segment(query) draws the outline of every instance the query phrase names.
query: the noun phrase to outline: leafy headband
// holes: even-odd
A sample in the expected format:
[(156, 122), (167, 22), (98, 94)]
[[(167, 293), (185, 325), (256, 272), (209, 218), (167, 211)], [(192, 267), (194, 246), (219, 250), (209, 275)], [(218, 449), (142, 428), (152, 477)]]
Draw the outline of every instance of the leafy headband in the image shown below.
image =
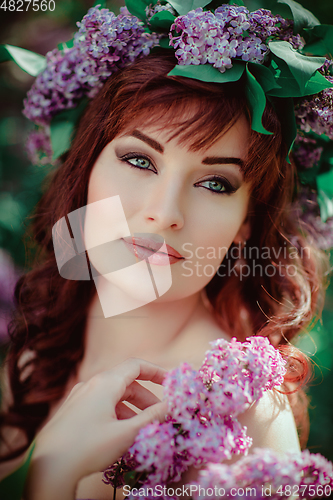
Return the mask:
[(242, 77), (246, 81), (245, 90), (252, 117), (251, 124), (253, 130), (270, 135), (261, 122), (267, 98), (274, 104), (281, 122), (285, 140), (296, 162), (300, 180), (317, 191), (322, 221), (333, 216), (333, 99), (333, 26), (320, 24), (313, 14), (293, 0), (271, 0), (271, 10), (261, 9), (251, 12), (246, 8), (241, 0), (230, 0), (230, 4), (221, 5), (215, 0), (126, 0), (126, 7), (121, 8), (118, 16), (100, 5), (91, 8), (78, 25), (78, 30), (71, 41), (60, 45), (44, 57), (26, 50), (7, 45), (0, 46), (0, 61), (13, 60), (23, 69), (37, 78), (24, 102), (24, 114), (39, 127), (29, 137), (27, 147), (33, 160), (46, 163), (56, 159), (69, 149), (74, 128), (89, 98), (95, 95), (110, 75), (141, 57), (148, 55), (153, 48), (159, 46), (173, 50), (178, 63), (169, 74), (197, 79), (202, 81), (222, 83), (238, 81)]

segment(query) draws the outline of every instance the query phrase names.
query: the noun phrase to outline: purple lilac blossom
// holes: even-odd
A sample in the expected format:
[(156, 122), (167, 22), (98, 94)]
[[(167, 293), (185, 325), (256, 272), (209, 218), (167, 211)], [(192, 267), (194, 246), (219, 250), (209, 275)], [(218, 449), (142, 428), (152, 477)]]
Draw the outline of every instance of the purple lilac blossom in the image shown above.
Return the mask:
[(299, 225), (302, 226), (305, 231), (308, 235), (308, 239), (311, 244), (314, 244), (323, 250), (328, 250), (333, 247), (333, 217), (328, 219), (326, 222), (323, 222), (320, 216), (320, 208), (317, 201), (317, 195), (316, 191), (307, 186), (301, 186), (296, 201), (292, 204), (293, 218), (299, 221)]
[(77, 23), (79, 29), (74, 38), (74, 46), (63, 50), (55, 49), (47, 54), (47, 68), (37, 77), (24, 102), (24, 113), (27, 118), (40, 125), (48, 124), (59, 111), (75, 107), (79, 99), (85, 96), (93, 98), (109, 76), (119, 69), (124, 67), (139, 57), (146, 56), (154, 46), (158, 45), (159, 35), (144, 33), (143, 23), (137, 18), (131, 15), (126, 8), (121, 8), (121, 13), (117, 16), (107, 9), (100, 9), (96, 6), (90, 9), (81, 22)]
[[(165, 390), (165, 397), (168, 402), (168, 417), (163, 424), (153, 423), (140, 431), (127, 456), (138, 464), (135, 469), (149, 474), (146, 485), (166, 484), (180, 480), (182, 474), (191, 466), (199, 467), (208, 463), (229, 459), (235, 454), (246, 454), (253, 441), (246, 434), (246, 428), (241, 425), (236, 417), (252, 403), (261, 397), (264, 391), (281, 385), (286, 372), (285, 363), (280, 354), (269, 342), (267, 338), (253, 337), (242, 343), (233, 338), (231, 342), (221, 339), (211, 343), (212, 349), (207, 352), (203, 365), (199, 371), (195, 371), (186, 363), (168, 373), (163, 383)], [(111, 473), (107, 481), (117, 483)]]
[[(333, 88), (328, 88), (318, 94), (304, 98), (296, 107), (295, 110), (296, 121), (299, 129), (307, 133), (308, 132), (312, 131), (319, 135), (324, 134), (333, 140)], [(326, 60), (323, 66), (319, 70), (332, 85), (333, 87), (333, 77), (331, 74), (333, 70), (333, 60)]]
[[(216, 9), (214, 13), (199, 8), (190, 12), (186, 15), (177, 17), (171, 28), (170, 43), (176, 50), (175, 54), (180, 65), (196, 65), (210, 63), (222, 73), (232, 67), (232, 58), (239, 57), (246, 61), (262, 63), (269, 48), (253, 32), (244, 37), (245, 32), (251, 27), (248, 18), (249, 11), (245, 7), (233, 5), (223, 5)], [(173, 35), (172, 31), (176, 31), (176, 36)]]
[(327, 492), (317, 496), (326, 496), (333, 484), (333, 464), (320, 455), (312, 455), (307, 450), (301, 453), (295, 453), (287, 452), (283, 457), (275, 451), (267, 449), (254, 449), (252, 453), (231, 465), (223, 464), (209, 464), (206, 469), (199, 472), (199, 478), (195, 484), (197, 488), (193, 496), (194, 500), (208, 500), (212, 496), (206, 493), (215, 488), (224, 490), (224, 497), (243, 498), (245, 488), (252, 488), (251, 498), (257, 500), (265, 499), (268, 495), (271, 500), (282, 500), (290, 498), (294, 494), (301, 493), (303, 488), (298, 489), (302, 484), (306, 495), (307, 486), (328, 486)]
[(52, 163), (52, 147), (50, 141), (50, 137), (49, 132), (46, 127), (41, 127), (37, 130), (33, 130), (29, 135), (26, 142), (26, 151), (30, 162), (34, 165), (44, 165)]
[(155, 5), (149, 4), (151, 5), (147, 6), (145, 10), (148, 22), (151, 18), (151, 17), (157, 13), (164, 11), (168, 11), (169, 12), (175, 16), (177, 16), (177, 14), (171, 4), (167, 3), (163, 5), (162, 5), (160, 1), (158, 0), (156, 4)]
[(125, 475), (126, 473), (134, 470), (139, 465), (131, 454), (127, 452), (126, 455), (119, 460), (103, 471), (103, 475), (102, 480), (105, 484), (113, 484), (115, 488), (119, 488), (125, 485)]
[(302, 168), (308, 169), (318, 165), (323, 151), (323, 147), (317, 147), (317, 142), (313, 139), (309, 137), (304, 137), (298, 134), (295, 141), (295, 146), (293, 152), (293, 158), (297, 165)]

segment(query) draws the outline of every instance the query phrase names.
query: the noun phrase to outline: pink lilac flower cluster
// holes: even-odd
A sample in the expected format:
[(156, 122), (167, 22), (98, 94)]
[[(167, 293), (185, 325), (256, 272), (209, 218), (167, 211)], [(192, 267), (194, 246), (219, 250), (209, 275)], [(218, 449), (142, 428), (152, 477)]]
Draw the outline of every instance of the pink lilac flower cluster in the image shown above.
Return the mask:
[(333, 464), (320, 455), (310, 454), (307, 449), (300, 454), (287, 452), (282, 458), (280, 454), (268, 449), (255, 449), (249, 456), (243, 457), (233, 465), (222, 464), (209, 464), (205, 470), (200, 471), (198, 481), (194, 483), (193, 496), (194, 500), (207, 500), (212, 498), (211, 491), (218, 491), (218, 498), (231, 497), (237, 500), (243, 499), (246, 491), (251, 492), (251, 498), (256, 500), (269, 498), (273, 500), (285, 500), (292, 497), (292, 495), (308, 498), (329, 496), (333, 486)]
[(139, 57), (148, 55), (151, 49), (158, 44), (159, 36), (155, 34), (144, 33), (143, 23), (136, 17), (130, 14), (126, 8), (121, 8), (121, 13), (117, 16), (107, 9), (99, 9), (98, 5), (89, 10), (81, 22), (77, 23), (79, 29), (74, 38), (74, 44), (72, 48), (56, 49), (47, 54), (47, 65), (45, 70), (37, 77), (24, 102), (24, 115), (37, 124), (44, 125), (48, 124), (56, 113), (62, 110), (75, 107), (79, 99), (84, 96), (93, 97), (98, 91), (109, 76), (119, 69), (129, 64)]
[[(134, 470), (148, 474), (147, 485), (151, 487), (180, 480), (182, 474), (191, 466), (199, 467), (210, 462), (219, 462), (236, 454), (246, 453), (253, 442), (246, 434), (246, 428), (241, 426), (236, 416), (246, 409), (256, 400), (260, 398), (265, 390), (281, 385), (286, 372), (285, 363), (279, 352), (271, 346), (267, 338), (253, 337), (242, 343), (233, 338), (231, 342), (221, 339), (212, 343), (212, 349), (208, 351), (201, 369), (198, 372), (185, 363), (168, 373), (163, 383), (165, 390), (165, 397), (168, 403), (168, 416), (165, 424), (152, 423), (140, 431), (127, 456), (122, 458), (123, 462), (134, 459), (137, 464)], [(104, 479), (112, 475), (108, 471), (114, 471), (114, 467), (107, 469)]]

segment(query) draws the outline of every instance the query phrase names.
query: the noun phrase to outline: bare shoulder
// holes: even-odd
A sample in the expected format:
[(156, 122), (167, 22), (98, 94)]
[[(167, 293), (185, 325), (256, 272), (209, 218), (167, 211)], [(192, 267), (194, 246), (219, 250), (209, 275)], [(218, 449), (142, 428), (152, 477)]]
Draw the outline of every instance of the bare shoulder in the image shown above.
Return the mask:
[(241, 415), (238, 417), (241, 424), (247, 427), (247, 433), (253, 440), (252, 448), (258, 447), (263, 448), (270, 448), (278, 452), (283, 453), (287, 451), (292, 451), (296, 452), (300, 451), (299, 441), (294, 417), (287, 396), (276, 391), (266, 391), (260, 399)]

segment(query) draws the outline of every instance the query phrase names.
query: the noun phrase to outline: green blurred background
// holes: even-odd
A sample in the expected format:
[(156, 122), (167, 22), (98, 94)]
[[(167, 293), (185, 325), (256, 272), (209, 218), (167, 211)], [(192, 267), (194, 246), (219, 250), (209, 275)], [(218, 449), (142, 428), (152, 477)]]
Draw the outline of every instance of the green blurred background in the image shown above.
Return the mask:
[[(28, 268), (23, 238), (27, 225), (27, 218), (40, 197), (42, 181), (51, 168), (47, 166), (42, 167), (30, 165), (23, 147), (32, 124), (21, 114), (23, 100), (34, 79), (22, 71), (12, 62), (0, 64), (0, 360), (4, 356), (7, 346), (6, 326), (12, 306), (12, 293), (17, 276)], [(322, 321), (299, 341), (299, 346), (312, 357), (315, 367), (315, 376), (309, 391), (311, 429), (308, 447), (312, 452), (319, 452), (333, 461), (333, 284), (328, 291)], [(26, 12), (11, 12), (0, 7), (0, 42), (20, 46), (44, 55), (59, 43), (69, 40), (76, 29), (75, 23), (81, 19), (93, 2), (92, 0), (55, 0), (55, 8), (53, 12), (34, 12), (31, 8)], [(311, 0), (302, 0), (303, 6), (311, 10), (323, 24), (333, 24), (333, 0), (325, 0), (315, 1)], [(120, 0), (106, 3), (108, 7), (117, 13), (123, 4)], [(264, 1), (249, 0), (246, 4), (250, 6), (251, 10), (264, 6)]]

